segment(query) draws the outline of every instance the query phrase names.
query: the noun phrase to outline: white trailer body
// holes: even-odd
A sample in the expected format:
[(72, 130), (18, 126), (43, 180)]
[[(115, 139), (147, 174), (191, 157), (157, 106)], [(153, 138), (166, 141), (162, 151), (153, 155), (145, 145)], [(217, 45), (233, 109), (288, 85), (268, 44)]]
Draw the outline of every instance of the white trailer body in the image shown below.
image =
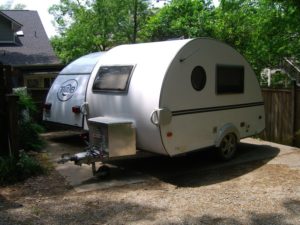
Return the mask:
[[(264, 105), (259, 85), (256, 76), (251, 67), (244, 57), (231, 47), (216, 40), (204, 38), (180, 40), (129, 45), (123, 45), (110, 49), (99, 61), (92, 73), (87, 89), (88, 118), (90, 118), (89, 126), (108, 126), (117, 120), (121, 123), (132, 123), (136, 133), (136, 148), (164, 155), (173, 156), (212, 146), (230, 146), (242, 138), (260, 133), (265, 127)], [(95, 143), (94, 138), (103, 134), (90, 133), (91, 140)]]
[(99, 61), (103, 54), (101, 51), (96, 53), (92, 53), (79, 58), (68, 65), (62, 70), (56, 78), (47, 95), (46, 102), (44, 107), (43, 120), (46, 121), (82, 128), (87, 126), (86, 123), (85, 116), (83, 112), (85, 107), (84, 103), (86, 100), (86, 90), (89, 80), (91, 74), (97, 62)]

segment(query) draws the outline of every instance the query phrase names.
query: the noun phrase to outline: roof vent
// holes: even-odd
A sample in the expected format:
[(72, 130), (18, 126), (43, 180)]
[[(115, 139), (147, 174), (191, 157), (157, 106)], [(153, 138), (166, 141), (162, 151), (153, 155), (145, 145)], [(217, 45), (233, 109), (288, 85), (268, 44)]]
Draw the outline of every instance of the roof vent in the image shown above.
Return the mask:
[(20, 30), (16, 32), (16, 35), (19, 36), (24, 36), (24, 32), (21, 30)]

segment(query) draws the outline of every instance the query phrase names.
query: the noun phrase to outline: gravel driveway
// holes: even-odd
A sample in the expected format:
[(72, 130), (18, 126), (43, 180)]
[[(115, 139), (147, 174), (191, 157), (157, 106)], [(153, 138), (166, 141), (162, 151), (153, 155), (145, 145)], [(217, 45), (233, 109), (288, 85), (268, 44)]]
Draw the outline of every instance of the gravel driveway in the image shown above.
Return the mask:
[[(218, 162), (211, 150), (193, 153), (181, 157), (171, 158), (156, 156), (139, 159), (131, 159), (112, 162), (112, 173), (110, 178), (98, 181), (92, 178), (86, 180), (80, 184), (71, 185), (70, 180), (63, 176), (67, 169), (63, 173), (58, 168), (54, 169), (46, 176), (41, 176), (29, 179), (24, 183), (0, 188), (0, 224), (95, 224), (273, 224), (277, 225), (294, 224), (300, 224), (300, 149), (275, 144), (252, 139), (245, 139), (239, 146), (239, 151), (235, 159), (230, 162), (224, 163)], [(66, 150), (75, 151), (81, 149), (82, 145), (75, 136), (48, 134), (44, 136), (48, 141), (47, 153), (50, 157)], [(79, 188), (86, 186), (90, 188)]]

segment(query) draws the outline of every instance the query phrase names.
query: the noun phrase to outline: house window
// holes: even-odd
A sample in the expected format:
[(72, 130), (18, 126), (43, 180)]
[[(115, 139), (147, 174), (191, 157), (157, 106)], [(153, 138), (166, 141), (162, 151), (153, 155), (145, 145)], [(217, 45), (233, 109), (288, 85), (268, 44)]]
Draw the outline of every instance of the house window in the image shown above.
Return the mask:
[(32, 73), (24, 75), (24, 85), (29, 89), (42, 90), (46, 90), (50, 88), (54, 81), (57, 74), (51, 73), (46, 73), (40, 72), (42, 73)]
[(29, 88), (40, 88), (41, 85), (40, 84), (39, 79), (27, 79), (27, 85), (25, 85)]
[(117, 92), (127, 92), (128, 90), (130, 78), (133, 71), (134, 66), (130, 65), (127, 65), (123, 66), (104, 66), (100, 67), (100, 69), (94, 81), (93, 87), (93, 91)]
[(223, 65), (217, 65), (216, 70), (216, 90), (217, 94), (232, 94), (243, 93), (244, 91), (244, 68), (243, 66)]
[(9, 20), (5, 19), (4, 18), (0, 16), (0, 28), (1, 32), (0, 39), (0, 43), (13, 43), (15, 42), (15, 38), (13, 29), (12, 28), (13, 24)]

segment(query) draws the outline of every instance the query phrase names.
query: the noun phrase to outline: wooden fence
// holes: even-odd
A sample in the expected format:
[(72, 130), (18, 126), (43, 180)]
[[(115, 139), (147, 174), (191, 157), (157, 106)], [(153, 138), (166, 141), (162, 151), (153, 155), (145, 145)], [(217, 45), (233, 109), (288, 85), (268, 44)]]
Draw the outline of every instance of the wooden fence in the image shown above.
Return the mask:
[(262, 89), (262, 92), (265, 104), (266, 123), (266, 127), (265, 131), (261, 134), (261, 138), (266, 140), (289, 145), (300, 147), (300, 89), (295, 87), (291, 89)]
[(5, 155), (13, 155), (18, 156), (19, 145), (18, 120), (18, 97), (7, 93), (11, 93), (12, 88), (11, 77), (11, 67), (9, 66), (0, 65), (0, 156)]
[(1, 64), (0, 66), (0, 128), (1, 126), (0, 131), (0, 155), (5, 152), (6, 154), (8, 151), (8, 140), (6, 123), (7, 119), (6, 118), (6, 97), (5, 99), (6, 91), (6, 84), (5, 69)]

